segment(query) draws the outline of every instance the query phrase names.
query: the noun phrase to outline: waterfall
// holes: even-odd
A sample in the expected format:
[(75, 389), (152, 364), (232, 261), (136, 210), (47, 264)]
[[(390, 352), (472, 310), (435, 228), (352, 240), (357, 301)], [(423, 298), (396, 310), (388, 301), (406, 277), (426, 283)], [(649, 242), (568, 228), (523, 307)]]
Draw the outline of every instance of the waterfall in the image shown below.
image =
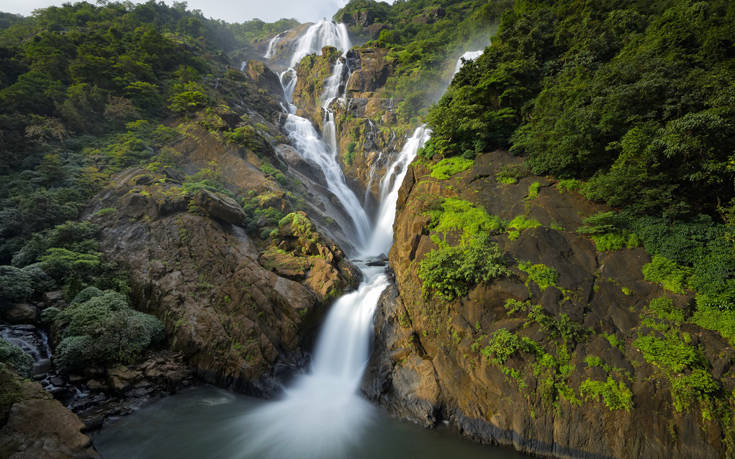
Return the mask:
[[(354, 193), (347, 185), (342, 171), (331, 149), (319, 136), (309, 120), (289, 113), (284, 126), (294, 147), (303, 158), (316, 164), (324, 173), (327, 183), (328, 189), (335, 195), (349, 215), (354, 225), (355, 240), (353, 241), (357, 247), (362, 247), (367, 239), (367, 232), (370, 226), (368, 217)], [(345, 229), (346, 234), (350, 233), (349, 229)]]
[(296, 44), (296, 49), (290, 62), (290, 67), (295, 67), (302, 58), (310, 54), (320, 54), (323, 47), (330, 46), (334, 47), (342, 51), (346, 51), (351, 48), (351, 44), (346, 26), (343, 24), (337, 24), (331, 21), (325, 19), (310, 26)]
[(483, 54), (484, 50), (477, 50), (475, 51), (466, 51), (463, 55), (459, 57), (454, 71), (453, 76), (457, 74), (461, 69), (466, 61), (473, 61), (480, 57)]
[[(279, 458), (293, 457), (334, 458), (344, 457), (346, 449), (358, 440), (374, 414), (372, 406), (359, 395), (359, 386), (369, 355), (372, 318), (381, 293), (389, 284), (385, 268), (371, 266), (356, 260), (364, 277), (357, 290), (342, 296), (332, 305), (317, 342), (309, 372), (298, 377), (290, 387), (285, 388), (283, 398), (244, 416), (242, 422), (244, 456)], [(354, 235), (353, 243), (362, 256), (375, 256), (387, 253), (392, 243), (392, 226), (396, 211), (398, 191), (406, 174), (408, 166), (431, 133), (424, 125), (417, 129), (390, 165), (380, 185), (381, 202), (376, 226), (372, 228), (364, 210), (354, 193), (349, 189), (337, 160), (337, 145), (333, 113), (328, 109), (330, 102), (336, 98), (345, 73), (344, 63), (341, 59), (336, 64), (321, 96), (325, 116), (324, 141), (320, 138), (310, 121), (290, 113), (287, 117), (284, 127), (292, 144), (302, 157), (316, 164), (324, 173), (329, 189), (341, 203), (352, 219), (355, 231), (345, 228), (345, 233)], [(300, 40), (291, 62), (293, 68), (304, 55), (319, 49), (328, 41), (339, 41), (344, 52), (350, 43), (344, 25), (323, 21), (310, 27)], [(295, 78), (295, 74), (281, 78), (286, 95)]]
[(387, 254), (393, 242), (393, 225), (395, 218), (399, 189), (404, 179), (408, 169), (408, 165), (414, 160), (419, 150), (429, 139), (431, 131), (424, 126), (420, 126), (406, 142), (396, 159), (388, 168), (380, 184), (380, 201), (378, 215), (368, 248), (367, 252), (371, 254)]
[(267, 50), (264, 56), (263, 55), (264, 59), (268, 59), (272, 58), (275, 53), (276, 49), (275, 45), (277, 44), (286, 32), (281, 32), (283, 33), (278, 34), (272, 38), (269, 42)]

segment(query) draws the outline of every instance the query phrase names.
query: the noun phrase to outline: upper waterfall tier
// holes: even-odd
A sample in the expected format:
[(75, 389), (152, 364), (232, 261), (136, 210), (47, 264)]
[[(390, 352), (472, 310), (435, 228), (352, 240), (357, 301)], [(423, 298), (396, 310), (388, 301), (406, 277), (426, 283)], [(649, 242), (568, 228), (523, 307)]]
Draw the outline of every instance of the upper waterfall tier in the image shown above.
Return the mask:
[(323, 47), (328, 46), (334, 47), (344, 52), (351, 48), (351, 44), (346, 26), (342, 23), (338, 24), (332, 21), (323, 20), (309, 27), (297, 43), (296, 48), (290, 62), (290, 67), (295, 67), (302, 58), (310, 54), (320, 54)]

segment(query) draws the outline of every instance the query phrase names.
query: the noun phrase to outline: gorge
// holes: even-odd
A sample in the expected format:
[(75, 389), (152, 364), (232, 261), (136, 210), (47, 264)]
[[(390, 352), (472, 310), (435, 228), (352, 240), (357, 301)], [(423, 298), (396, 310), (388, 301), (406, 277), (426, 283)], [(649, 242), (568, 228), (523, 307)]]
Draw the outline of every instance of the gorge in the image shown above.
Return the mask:
[(462, 457), (731, 457), (735, 442), (735, 248), (732, 82), (735, 7), (726, 1), (661, 0), (648, 4), (457, 0), (408, 0), (393, 3), (351, 0), (329, 20), (225, 23), (178, 4), (79, 4), (41, 10), (28, 18), (0, 14), (0, 138), (6, 151), (0, 160), (0, 442), (1, 457), (217, 457), (225, 458)]

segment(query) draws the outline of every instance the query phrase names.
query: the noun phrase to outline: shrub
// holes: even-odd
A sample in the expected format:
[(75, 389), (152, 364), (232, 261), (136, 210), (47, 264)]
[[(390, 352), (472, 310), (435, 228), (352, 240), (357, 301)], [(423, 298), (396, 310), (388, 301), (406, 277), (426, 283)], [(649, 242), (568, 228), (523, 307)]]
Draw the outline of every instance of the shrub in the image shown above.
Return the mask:
[(437, 249), (430, 252), (421, 260), (418, 271), (418, 276), (423, 282), (422, 287), (425, 294), (435, 293), (445, 300), (449, 301), (467, 294), (472, 287), (481, 282), (486, 282), (492, 279), (508, 274), (508, 269), (503, 265), (502, 255), (496, 244), (485, 234), (472, 239), (465, 244), (453, 247), (446, 247)]
[(644, 359), (649, 363), (660, 368), (665, 371), (676, 373), (682, 372), (689, 367), (694, 367), (703, 364), (703, 358), (700, 352), (695, 348), (683, 342), (676, 333), (670, 333), (662, 339), (652, 334), (645, 336), (640, 336), (633, 342), (633, 346), (639, 349), (643, 355)]
[(470, 168), (474, 163), (474, 161), (470, 159), (466, 159), (462, 157), (452, 157), (443, 159), (435, 164), (431, 168), (431, 177), (442, 180), (447, 179), (456, 174), (464, 171)]
[(534, 182), (529, 186), (528, 193), (526, 199), (528, 200), (532, 200), (538, 197), (539, 192), (540, 188), (540, 183), (538, 182)]
[(183, 85), (179, 85), (174, 89), (178, 91), (169, 98), (170, 105), (167, 107), (174, 112), (179, 113), (184, 113), (196, 111), (206, 106), (208, 99), (199, 85), (192, 82), (190, 82)]
[(671, 390), (674, 408), (679, 412), (688, 410), (692, 403), (698, 400), (703, 401), (711, 395), (719, 390), (719, 385), (705, 369), (693, 369), (691, 373), (677, 376), (671, 382), (672, 385)]
[(596, 381), (588, 378), (580, 384), (580, 395), (588, 400), (603, 401), (605, 405), (610, 411), (621, 410), (630, 411), (633, 405), (632, 397), (632, 393), (625, 383), (621, 381), (617, 382), (609, 375), (606, 381)]
[(530, 262), (522, 261), (518, 263), (518, 268), (528, 274), (528, 280), (534, 281), (542, 291), (551, 286), (556, 286), (558, 279), (558, 272), (554, 269), (543, 264), (533, 264)]
[(515, 334), (502, 327), (490, 336), (488, 344), (481, 352), (484, 357), (496, 364), (502, 365), (506, 362), (508, 358), (522, 347), (522, 340)]
[(163, 324), (154, 317), (131, 309), (123, 295), (110, 290), (102, 292), (94, 289), (85, 289), (80, 293), (82, 302), (74, 302), (65, 309), (55, 314), (54, 323), (61, 331), (62, 339), (58, 347), (54, 360), (59, 367), (67, 371), (75, 370), (92, 365), (104, 365), (118, 363), (129, 363), (139, 357), (143, 351), (163, 338)]
[(23, 377), (30, 377), (33, 364), (33, 358), (22, 350), (22, 349), (0, 338), (0, 362), (4, 363), (12, 367)]
[(481, 233), (491, 233), (503, 230), (505, 224), (499, 217), (490, 215), (482, 208), (475, 205), (468, 201), (454, 198), (447, 198), (442, 201), (440, 209), (432, 210), (428, 212), (432, 219), (430, 223), (430, 228), (443, 236), (444, 241), (437, 238), (431, 238), (440, 246), (444, 244), (448, 233), (454, 231), (462, 232), (460, 243), (463, 243), (473, 238)]
[(517, 239), (520, 235), (520, 233), (527, 229), (536, 228), (542, 226), (540, 222), (532, 218), (529, 218), (524, 215), (519, 215), (512, 219), (506, 226), (509, 239), (513, 240)]
[(584, 183), (576, 179), (561, 179), (557, 182), (556, 186), (560, 193), (575, 191), (577, 191), (581, 189)]
[(642, 270), (644, 277), (647, 281), (657, 283), (661, 285), (667, 290), (680, 294), (684, 294), (687, 286), (688, 270), (679, 266), (674, 262), (660, 255), (654, 255), (652, 262), (643, 266)]

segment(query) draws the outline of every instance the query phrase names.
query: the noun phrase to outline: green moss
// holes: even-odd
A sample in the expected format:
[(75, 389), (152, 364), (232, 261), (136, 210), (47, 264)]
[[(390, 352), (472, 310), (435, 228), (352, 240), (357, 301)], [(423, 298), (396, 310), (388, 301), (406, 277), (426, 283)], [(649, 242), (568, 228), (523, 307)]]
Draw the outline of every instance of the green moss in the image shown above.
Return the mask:
[(442, 239), (434, 240), (442, 247), (445, 243), (448, 232), (461, 232), (460, 244), (475, 237), (480, 233), (491, 233), (502, 231), (506, 224), (499, 217), (489, 215), (485, 210), (467, 201), (455, 198), (446, 198), (441, 203), (439, 209), (435, 209), (428, 212), (432, 219), (429, 225), (430, 229), (441, 235)]
[(580, 384), (580, 395), (588, 400), (603, 401), (605, 405), (610, 411), (621, 410), (629, 411), (633, 406), (632, 393), (625, 383), (621, 381), (616, 381), (609, 375), (606, 381), (596, 381), (588, 378)]
[(533, 264), (530, 262), (522, 261), (518, 263), (518, 268), (528, 274), (528, 280), (534, 281), (543, 292), (547, 287), (556, 286), (558, 279), (558, 272), (554, 269), (543, 264)]
[(526, 199), (528, 200), (532, 200), (538, 197), (540, 188), (540, 183), (538, 182), (534, 182), (529, 186), (528, 193)]
[(528, 229), (535, 228), (542, 226), (540, 222), (532, 218), (529, 218), (524, 215), (519, 215), (512, 219), (506, 226), (509, 239), (514, 240), (519, 237), (521, 232)]
[(674, 262), (660, 255), (654, 255), (652, 262), (643, 266), (642, 270), (644, 277), (647, 281), (657, 283), (661, 285), (667, 290), (681, 294), (685, 293), (687, 285), (687, 278), (690, 272), (685, 268), (679, 266)]
[(451, 157), (443, 159), (435, 164), (431, 168), (431, 177), (442, 180), (447, 179), (456, 174), (464, 171), (470, 168), (474, 164), (474, 160), (468, 159), (461, 157)]

